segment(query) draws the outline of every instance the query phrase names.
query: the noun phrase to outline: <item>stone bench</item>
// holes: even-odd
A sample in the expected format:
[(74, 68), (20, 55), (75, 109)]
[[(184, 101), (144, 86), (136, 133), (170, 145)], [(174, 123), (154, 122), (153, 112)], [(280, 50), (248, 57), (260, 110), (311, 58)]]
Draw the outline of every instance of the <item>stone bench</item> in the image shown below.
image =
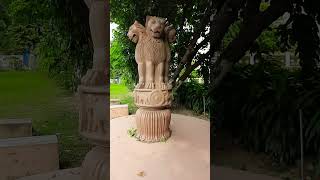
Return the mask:
[(25, 137), (32, 136), (32, 120), (30, 119), (0, 119), (0, 139), (9, 138), (21, 137)]
[(110, 117), (111, 115), (110, 119), (118, 118), (119, 117), (128, 116), (129, 112), (128, 111), (128, 105), (126, 104), (122, 104), (124, 105), (111, 105), (110, 108)]
[(38, 136), (17, 138), (1, 139), (0, 142), (0, 180), (12, 180), (21, 177), (27, 176), (54, 171), (59, 169), (58, 141), (56, 135), (50, 136)]
[(113, 105), (119, 105), (120, 103), (120, 99), (110, 99), (110, 104)]

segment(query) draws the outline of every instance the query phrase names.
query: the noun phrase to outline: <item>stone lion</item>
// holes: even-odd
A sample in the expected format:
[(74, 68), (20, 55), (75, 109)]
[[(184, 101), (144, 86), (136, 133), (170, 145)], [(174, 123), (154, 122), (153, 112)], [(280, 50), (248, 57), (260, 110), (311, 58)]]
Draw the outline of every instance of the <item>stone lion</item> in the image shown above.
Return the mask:
[(169, 84), (168, 79), (169, 64), (171, 56), (169, 44), (175, 41), (176, 37), (176, 32), (174, 28), (170, 25), (166, 19), (158, 17), (152, 16), (147, 16), (146, 21), (145, 27), (136, 21), (131, 26), (128, 32), (128, 37), (132, 42), (137, 43), (135, 53), (135, 58), (138, 65), (139, 78), (139, 82), (135, 88), (141, 88), (152, 89), (156, 88), (161, 89), (166, 89), (171, 88)]

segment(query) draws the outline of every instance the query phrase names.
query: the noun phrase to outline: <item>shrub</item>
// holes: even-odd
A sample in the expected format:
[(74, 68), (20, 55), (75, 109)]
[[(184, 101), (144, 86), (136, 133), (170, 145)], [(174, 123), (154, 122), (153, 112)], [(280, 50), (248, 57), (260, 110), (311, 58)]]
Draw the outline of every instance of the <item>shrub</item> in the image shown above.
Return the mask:
[(223, 127), (232, 131), (233, 135), (240, 137), (241, 141), (249, 149), (258, 152), (265, 152), (271, 155), (276, 162), (290, 164), (300, 157), (299, 116), (299, 109), (303, 110), (303, 130), (304, 146), (306, 154), (315, 156), (319, 153), (320, 147), (320, 114), (319, 110), (320, 104), (320, 76), (316, 75), (310, 79), (302, 79), (299, 71), (292, 71), (283, 69), (277, 61), (270, 60), (268, 61), (262, 61), (256, 65), (236, 66), (235, 71), (228, 76), (222, 85), (215, 93), (215, 99), (216, 103), (215, 112), (220, 112), (215, 114)]
[(174, 93), (174, 101), (175, 105), (180, 106), (182, 106), (188, 109), (192, 110), (197, 113), (201, 113), (204, 112), (204, 103), (207, 108), (209, 102), (206, 97), (207, 95), (207, 91), (205, 86), (204, 85), (194, 81), (190, 81), (192, 82), (186, 82), (181, 85)]

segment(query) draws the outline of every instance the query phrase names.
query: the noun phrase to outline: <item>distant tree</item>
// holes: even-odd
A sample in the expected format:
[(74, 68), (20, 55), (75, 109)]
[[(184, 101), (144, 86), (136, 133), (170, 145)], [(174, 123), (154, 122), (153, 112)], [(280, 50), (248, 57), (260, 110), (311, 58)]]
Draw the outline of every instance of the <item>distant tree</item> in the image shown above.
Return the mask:
[[(82, 76), (92, 64), (92, 54), (93, 50), (90, 37), (89, 18), (88, 8), (83, 0), (63, 0), (59, 1), (45, 0), (1, 0), (2, 9), (7, 13), (8, 21), (0, 36), (4, 37), (0, 39), (2, 44), (1, 51), (20, 53), (26, 48), (32, 48), (37, 57), (41, 70), (47, 71), (51, 77), (56, 78), (61, 85), (70, 90), (75, 90)], [(3, 18), (0, 15), (0, 27)]]

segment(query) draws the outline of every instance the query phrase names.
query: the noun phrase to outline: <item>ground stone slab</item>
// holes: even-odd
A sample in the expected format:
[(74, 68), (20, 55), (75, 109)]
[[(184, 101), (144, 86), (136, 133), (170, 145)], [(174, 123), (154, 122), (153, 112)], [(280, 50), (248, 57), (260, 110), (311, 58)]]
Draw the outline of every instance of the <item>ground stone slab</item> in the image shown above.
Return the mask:
[(21, 137), (25, 137), (32, 136), (32, 120), (30, 119), (0, 119), (0, 139), (11, 138)]
[(26, 177), (24, 177), (17, 180), (81, 180), (80, 175), (80, 168), (76, 168), (74, 169), (69, 169), (57, 171), (49, 173), (37, 175)]
[(128, 105), (126, 104), (122, 104), (124, 105), (111, 105), (110, 108), (110, 117), (111, 115), (110, 119), (118, 118), (119, 117), (128, 116), (129, 114), (128, 109)]
[(30, 137), (14, 138), (4, 139), (0, 140), (0, 180), (12, 180), (21, 177), (27, 176), (54, 171), (59, 169), (59, 165), (58, 142), (57, 137), (53, 135), (54, 136), (38, 136)]
[(135, 116), (129, 116), (117, 118), (111, 121), (110, 122), (111, 131), (110, 136), (110, 162), (111, 170), (110, 174), (111, 180), (196, 180), (210, 180), (210, 123), (207, 121), (192, 117), (182, 115), (172, 114), (171, 127), (172, 133), (172, 137), (165, 142), (155, 143), (143, 143), (138, 141), (134, 138), (130, 137), (127, 132), (129, 128), (135, 128)]
[(244, 171), (231, 169), (232, 168), (218, 167), (214, 167), (216, 166), (212, 167), (212, 174), (213, 180), (253, 180), (282, 180), (279, 178), (277, 178), (269, 176), (259, 174), (255, 174)]

